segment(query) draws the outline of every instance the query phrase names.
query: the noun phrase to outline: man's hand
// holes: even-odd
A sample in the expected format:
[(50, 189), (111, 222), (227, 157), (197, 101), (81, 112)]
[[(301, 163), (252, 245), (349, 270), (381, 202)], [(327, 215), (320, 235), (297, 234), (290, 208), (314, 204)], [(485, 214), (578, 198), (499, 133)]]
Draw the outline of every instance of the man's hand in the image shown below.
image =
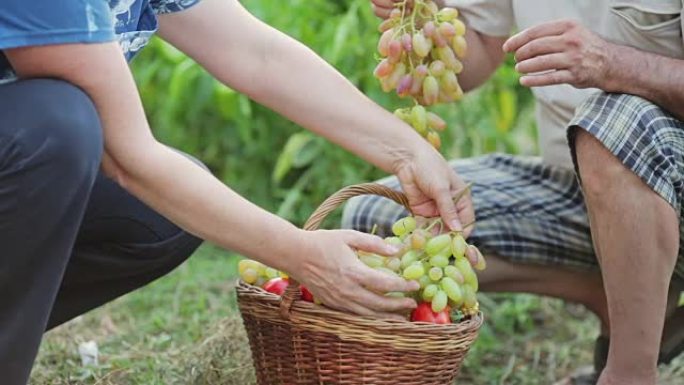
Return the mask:
[(605, 90), (610, 66), (614, 59), (615, 45), (609, 43), (574, 20), (561, 20), (541, 24), (525, 30), (513, 36), (504, 43), (503, 48), (505, 52), (514, 53), (517, 62), (516, 70), (522, 74), (520, 82), (523, 86), (536, 87), (563, 84), (568, 84), (578, 88), (599, 88)]
[(383, 295), (389, 292), (402, 292), (418, 290), (420, 285), (414, 281), (407, 281), (402, 278), (378, 271), (364, 265), (353, 252), (352, 248), (382, 255), (392, 255), (398, 253), (399, 249), (386, 243), (379, 237), (350, 230), (319, 230), (317, 231), (301, 231), (301, 236), (293, 250), (294, 254), (289, 260), (293, 263), (289, 271), (299, 280), (320, 300), (329, 307), (361, 315), (385, 318), (402, 319), (398, 312), (406, 313), (416, 307), (416, 302), (409, 298), (393, 298)]

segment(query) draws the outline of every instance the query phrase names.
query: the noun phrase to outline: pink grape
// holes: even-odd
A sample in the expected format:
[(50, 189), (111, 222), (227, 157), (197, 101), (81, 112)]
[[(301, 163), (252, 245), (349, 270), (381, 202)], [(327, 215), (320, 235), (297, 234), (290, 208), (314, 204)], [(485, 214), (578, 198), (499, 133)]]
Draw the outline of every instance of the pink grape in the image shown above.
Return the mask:
[(455, 36), (456, 36), (456, 30), (453, 24), (446, 22), (442, 22), (444, 23), (441, 23), (438, 29), (441, 35), (447, 39), (449, 39)]
[(374, 71), (374, 75), (379, 78), (382, 78), (390, 75), (393, 71), (395, 66), (391, 63), (389, 61), (386, 57), (377, 65)]
[(389, 52), (388, 57), (390, 61), (391, 62), (396, 63), (400, 61), (403, 50), (401, 43), (399, 40), (392, 40), (389, 44)]
[(448, 44), (449, 40), (445, 37), (443, 36), (439, 30), (436, 30), (433, 35), (432, 37), (432, 41), (433, 41), (435, 46), (438, 47), (446, 47)]
[(426, 38), (432, 38), (433, 35), (436, 30), (436, 27), (434, 23), (435, 22), (429, 21), (423, 26), (423, 32)]
[(409, 53), (413, 51), (412, 38), (412, 36), (408, 33), (406, 33), (402, 35), (401, 40), (402, 46), (404, 50), (404, 51), (409, 52)]
[(432, 112), (428, 112), (427, 115), (428, 122), (428, 126), (433, 129), (440, 131), (444, 130), (446, 127), (446, 122), (440, 117), (436, 114)]
[(387, 57), (389, 54), (389, 45), (392, 40), (394, 34), (394, 30), (390, 28), (390, 30), (385, 31), (381, 36), (378, 43), (378, 51), (382, 57)]
[(413, 77), (409, 74), (403, 76), (397, 86), (396, 91), (398, 95), (402, 97), (407, 96), (409, 95), (413, 81)]
[(443, 74), (446, 68), (445, 63), (440, 60), (436, 60), (429, 64), (429, 66), (430, 74), (437, 77)]

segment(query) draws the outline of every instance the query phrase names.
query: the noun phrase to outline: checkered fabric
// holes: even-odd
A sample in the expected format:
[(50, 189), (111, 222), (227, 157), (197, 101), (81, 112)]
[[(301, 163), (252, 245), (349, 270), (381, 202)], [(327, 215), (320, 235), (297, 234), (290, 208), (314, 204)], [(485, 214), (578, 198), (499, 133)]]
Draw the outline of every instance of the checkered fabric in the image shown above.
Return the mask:
[[(450, 163), (464, 180), (473, 182), (472, 195), (478, 222), (469, 240), (485, 253), (496, 255), (513, 262), (539, 264), (587, 270), (598, 270), (598, 263), (593, 249), (585, 204), (574, 170), (546, 165), (539, 158), (496, 154), (458, 160)], [(684, 124), (648, 101), (633, 96), (613, 94), (597, 94), (582, 105), (570, 125), (582, 127), (599, 139), (631, 169), (681, 213), (681, 201), (684, 193), (680, 172), (684, 170)], [(369, 232), (376, 223), (380, 236), (388, 235), (392, 223), (407, 213), (403, 208), (390, 200), (375, 196), (365, 196), (352, 199), (345, 207), (341, 227)], [(675, 273), (680, 279), (684, 279), (684, 249), (681, 249)], [(393, 176), (378, 182), (399, 190), (399, 183)], [(680, 234), (684, 238), (684, 226), (680, 225)]]

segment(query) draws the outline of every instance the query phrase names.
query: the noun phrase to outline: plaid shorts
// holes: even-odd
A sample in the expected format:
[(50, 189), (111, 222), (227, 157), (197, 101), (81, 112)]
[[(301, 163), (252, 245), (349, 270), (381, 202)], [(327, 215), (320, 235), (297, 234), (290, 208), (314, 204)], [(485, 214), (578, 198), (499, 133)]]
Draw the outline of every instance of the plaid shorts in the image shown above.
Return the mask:
[[(548, 265), (585, 270), (597, 270), (599, 266), (593, 248), (584, 198), (574, 170), (543, 164), (540, 158), (497, 154), (456, 160), (449, 162), (464, 180), (473, 182), (472, 195), (478, 222), (469, 240), (485, 253), (496, 255), (512, 262)], [(629, 168), (682, 215), (682, 199), (684, 195), (681, 172), (684, 172), (684, 124), (650, 102), (634, 96), (619, 94), (598, 94), (588, 99), (579, 109), (569, 127), (581, 127), (598, 139)], [(407, 214), (403, 207), (387, 199), (376, 196), (362, 196), (350, 200), (343, 211), (342, 227), (368, 232), (377, 224), (379, 236), (389, 235), (392, 222)], [(674, 275), (684, 281), (684, 249), (680, 244), (680, 253)], [(400, 188), (396, 178), (390, 177), (378, 181), (395, 189)], [(684, 237), (684, 225), (680, 224), (680, 237)]]

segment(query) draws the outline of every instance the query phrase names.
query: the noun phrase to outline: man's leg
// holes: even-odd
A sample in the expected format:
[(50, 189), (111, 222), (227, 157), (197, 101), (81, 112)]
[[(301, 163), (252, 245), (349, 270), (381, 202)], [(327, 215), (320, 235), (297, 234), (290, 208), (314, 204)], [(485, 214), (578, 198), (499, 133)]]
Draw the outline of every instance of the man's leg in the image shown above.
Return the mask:
[(1, 383), (9, 385), (22, 385), (26, 383), (66, 266), (68, 262), (91, 188), (97, 174), (102, 148), (101, 130), (95, 109), (88, 97), (76, 87), (56, 80), (29, 80), (0, 86), (0, 225), (0, 334), (0, 367)]
[(75, 317), (129, 292), (141, 287), (166, 274), (186, 260), (201, 245), (201, 240), (185, 232), (131, 195), (109, 178), (99, 175), (93, 188), (72, 256), (67, 267), (48, 325), (48, 329), (59, 325)]
[(681, 133), (681, 124), (650, 103), (630, 95), (603, 95), (592, 99), (580, 111), (581, 117), (569, 134), (588, 209), (594, 244), (601, 265), (610, 320), (610, 348), (607, 363), (598, 384), (656, 384), (657, 363), (667, 304), (668, 291), (679, 253), (680, 225), (678, 178), (684, 153), (684, 137)]
[[(472, 194), (476, 212), (477, 222), (470, 241), (480, 247), (488, 259), (488, 268), (479, 274), (482, 292), (520, 292), (546, 295), (585, 305), (601, 319), (603, 325), (607, 325), (607, 314), (598, 265), (593, 252), (587, 218), (579, 186), (572, 170), (545, 166), (537, 159), (499, 155), (460, 160), (452, 163), (457, 172), (466, 180), (474, 183)], [(389, 235), (391, 223), (407, 213), (400, 206), (380, 197), (366, 196), (352, 199), (345, 208), (342, 226), (368, 232), (377, 223), (379, 235)], [(393, 188), (399, 187), (395, 178), (379, 181)]]

